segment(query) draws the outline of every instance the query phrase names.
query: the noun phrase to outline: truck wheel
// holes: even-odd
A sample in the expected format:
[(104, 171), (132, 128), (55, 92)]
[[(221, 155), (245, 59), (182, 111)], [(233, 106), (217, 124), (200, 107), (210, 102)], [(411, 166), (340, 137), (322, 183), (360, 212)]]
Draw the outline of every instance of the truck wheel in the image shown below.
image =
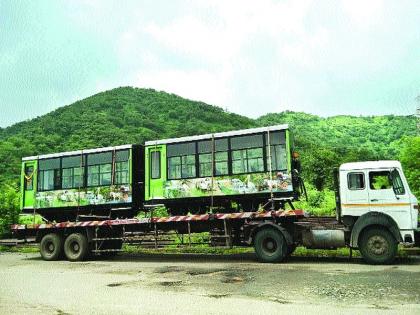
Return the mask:
[(359, 249), (361, 253), (363, 258), (367, 263), (372, 264), (389, 264), (393, 262), (396, 256), (397, 252), (397, 242), (394, 237), (387, 229), (375, 228), (369, 228), (368, 230), (364, 231), (360, 238), (359, 245)]
[(45, 235), (42, 239), (40, 243), (40, 252), (43, 259), (47, 261), (52, 261), (57, 260), (61, 257), (63, 246), (63, 242), (62, 237), (58, 234), (54, 233), (50, 233), (50, 234)]
[(254, 246), (255, 252), (259, 261), (264, 262), (271, 263), (276, 262), (280, 262), (287, 256), (288, 250), (287, 244), (285, 239), (281, 232), (272, 228), (266, 228), (257, 232), (254, 241)]
[(69, 261), (81, 261), (87, 256), (88, 252), (88, 242), (86, 236), (80, 233), (73, 233), (66, 238), (64, 245), (64, 252), (66, 256)]

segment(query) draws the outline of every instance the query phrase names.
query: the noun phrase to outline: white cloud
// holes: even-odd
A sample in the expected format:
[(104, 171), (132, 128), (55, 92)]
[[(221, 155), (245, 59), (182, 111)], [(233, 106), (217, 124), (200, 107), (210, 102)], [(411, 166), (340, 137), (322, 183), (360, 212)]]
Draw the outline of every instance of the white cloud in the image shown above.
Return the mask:
[(341, 0), (342, 6), (345, 12), (356, 26), (364, 28), (371, 26), (381, 21), (383, 16), (383, 12), (384, 4), (383, 0)]

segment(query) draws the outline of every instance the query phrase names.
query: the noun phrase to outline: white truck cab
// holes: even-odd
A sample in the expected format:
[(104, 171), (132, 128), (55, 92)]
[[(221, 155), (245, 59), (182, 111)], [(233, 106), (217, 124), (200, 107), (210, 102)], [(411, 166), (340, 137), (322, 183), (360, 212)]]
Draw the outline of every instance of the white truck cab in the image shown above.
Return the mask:
[[(398, 241), (407, 245), (414, 244), (415, 240), (414, 232), (418, 230), (418, 202), (415, 196), (411, 192), (399, 161), (369, 161), (361, 162), (347, 163), (340, 166), (339, 171), (339, 202), (340, 208), (337, 212), (344, 224), (351, 226), (352, 230), (359, 229), (361, 233), (363, 226), (375, 224), (375, 220), (378, 221), (378, 225), (385, 225), (391, 230)], [(353, 231), (350, 246), (357, 247), (359, 233)]]

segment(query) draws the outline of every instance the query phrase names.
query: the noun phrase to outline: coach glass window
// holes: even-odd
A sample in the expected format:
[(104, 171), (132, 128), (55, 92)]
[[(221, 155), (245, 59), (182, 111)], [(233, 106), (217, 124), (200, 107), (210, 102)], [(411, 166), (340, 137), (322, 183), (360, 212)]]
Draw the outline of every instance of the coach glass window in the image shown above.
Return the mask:
[(56, 190), (61, 188), (60, 158), (54, 158), (52, 159), (39, 160), (39, 164), (38, 169), (39, 167), (38, 182), (38, 190), (41, 191)]
[(62, 189), (67, 189), (78, 188), (83, 187), (83, 167), (84, 165), (81, 155), (76, 156), (62, 157)]
[(168, 179), (192, 178), (196, 176), (196, 170), (195, 155), (196, 153), (195, 142), (188, 142), (190, 143), (172, 144), (167, 144), (167, 155), (168, 175)]
[(212, 176), (213, 164), (212, 166), (213, 159), (212, 154), (214, 145), (214, 176), (224, 175), (228, 175), (228, 139), (226, 138), (224, 139), (206, 140), (198, 142), (199, 173), (199, 177), (208, 177)]
[(258, 172), (264, 172), (263, 147), (263, 135), (251, 135), (249, 136), (232, 137), (231, 140), (232, 164), (232, 173), (236, 174)]
[(212, 176), (212, 162), (213, 140), (206, 140), (198, 142), (198, 149), (199, 169), (199, 177), (208, 177)]
[(35, 166), (25, 166), (25, 190), (28, 191), (32, 191), (33, 189), (34, 168), (34, 167)]
[(216, 176), (221, 175), (228, 175), (229, 171), (228, 162), (229, 164), (228, 157), (228, 139), (226, 138), (224, 139), (219, 139), (215, 140), (215, 174)]
[(87, 186), (91, 187), (98, 186), (107, 186), (111, 185), (112, 173), (112, 152), (106, 152), (102, 153), (88, 154), (87, 159)]
[[(285, 131), (276, 131), (274, 132), (270, 132), (270, 141), (271, 163), (271, 170), (274, 171), (287, 170), (287, 161), (286, 140)], [(267, 170), (269, 170), (269, 153), (268, 141), (267, 144), (266, 150), (267, 158)], [(268, 138), (267, 134), (266, 136), (267, 140)]]
[(129, 182), (129, 165), (130, 151), (128, 150), (119, 150), (121, 151), (116, 151), (115, 156), (115, 175), (114, 184), (118, 185), (122, 185), (130, 183)]
[(151, 179), (159, 179), (161, 176), (161, 170), (160, 166), (161, 152), (159, 151), (152, 151), (151, 154)]

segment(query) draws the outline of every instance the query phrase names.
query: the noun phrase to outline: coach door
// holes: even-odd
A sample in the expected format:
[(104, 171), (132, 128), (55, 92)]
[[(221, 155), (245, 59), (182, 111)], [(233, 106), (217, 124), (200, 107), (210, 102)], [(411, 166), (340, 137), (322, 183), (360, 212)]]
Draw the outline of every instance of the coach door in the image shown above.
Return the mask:
[(35, 197), (36, 173), (36, 162), (34, 161), (28, 161), (23, 164), (23, 175), (22, 180), (23, 190), (23, 194), (22, 198), (23, 202), (23, 208), (33, 208), (34, 206)]
[(147, 167), (148, 171), (147, 174), (149, 183), (148, 188), (148, 193), (149, 199), (160, 199), (164, 198), (163, 194), (164, 190), (164, 183), (166, 179), (166, 174), (165, 170), (166, 160), (165, 151), (163, 146), (148, 147), (148, 162)]

